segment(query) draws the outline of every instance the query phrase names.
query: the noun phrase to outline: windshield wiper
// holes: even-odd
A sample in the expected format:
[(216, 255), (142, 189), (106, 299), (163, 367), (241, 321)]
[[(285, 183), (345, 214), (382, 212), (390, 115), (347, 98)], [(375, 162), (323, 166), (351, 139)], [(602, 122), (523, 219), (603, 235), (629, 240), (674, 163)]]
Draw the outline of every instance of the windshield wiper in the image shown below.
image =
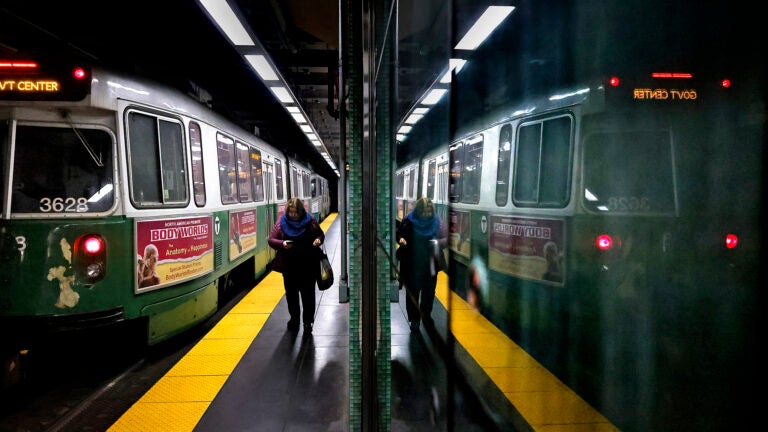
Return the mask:
[(93, 160), (97, 167), (101, 168), (105, 167), (102, 161), (101, 155), (97, 155), (93, 148), (90, 145), (85, 137), (74, 125), (71, 119), (69, 111), (65, 110), (61, 110), (61, 114), (66, 120), (69, 125)]

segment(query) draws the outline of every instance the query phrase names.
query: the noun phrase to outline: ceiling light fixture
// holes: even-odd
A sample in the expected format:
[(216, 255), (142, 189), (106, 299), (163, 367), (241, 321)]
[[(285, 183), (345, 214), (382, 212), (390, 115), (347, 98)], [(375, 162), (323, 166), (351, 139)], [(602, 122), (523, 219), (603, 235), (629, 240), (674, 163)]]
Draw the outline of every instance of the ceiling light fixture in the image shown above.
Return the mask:
[(454, 48), (458, 50), (475, 50), (498, 26), (515, 8), (514, 6), (490, 6), (475, 23)]
[(197, 0), (207, 14), (209, 18), (230, 41), (248, 64), (254, 69), (265, 84), (273, 84), (268, 86), (275, 96), (279, 100), (297, 124), (311, 141), (321, 155), (325, 155), (331, 169), (339, 176), (337, 168), (333, 160), (327, 157), (327, 151), (321, 139), (316, 135), (316, 131), (309, 118), (299, 105), (290, 88), (269, 57), (268, 53), (259, 40), (250, 36), (251, 31), (245, 23), (239, 19), (239, 15), (232, 6), (233, 2), (217, 0)]
[(236, 15), (226, 2), (215, 0), (198, 0), (214, 22), (227, 37), (234, 46), (253, 46), (254, 43), (248, 32)]
[(264, 55), (244, 55), (245, 59), (249, 62), (253, 69), (258, 73), (262, 80), (267, 81), (274, 81), (279, 80), (279, 78), (272, 68)]

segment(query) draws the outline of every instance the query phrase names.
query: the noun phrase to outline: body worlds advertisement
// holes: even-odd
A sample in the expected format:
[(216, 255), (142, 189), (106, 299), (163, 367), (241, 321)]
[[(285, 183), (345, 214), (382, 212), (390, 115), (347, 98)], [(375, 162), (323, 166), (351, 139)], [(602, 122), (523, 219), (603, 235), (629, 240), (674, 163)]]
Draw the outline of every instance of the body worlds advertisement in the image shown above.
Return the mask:
[(173, 284), (205, 274), (213, 270), (213, 240), (211, 216), (136, 221), (137, 270), (137, 292), (142, 292)]
[(246, 252), (256, 247), (256, 210), (247, 210), (239, 212), (230, 212), (230, 223), (229, 254), (231, 260), (236, 259)]
[(562, 253), (564, 249), (563, 222), (559, 220), (526, 218), (519, 218), (504, 216), (490, 216), (489, 259), (489, 268), (499, 272), (523, 278), (544, 281), (560, 285), (564, 282), (564, 270)]

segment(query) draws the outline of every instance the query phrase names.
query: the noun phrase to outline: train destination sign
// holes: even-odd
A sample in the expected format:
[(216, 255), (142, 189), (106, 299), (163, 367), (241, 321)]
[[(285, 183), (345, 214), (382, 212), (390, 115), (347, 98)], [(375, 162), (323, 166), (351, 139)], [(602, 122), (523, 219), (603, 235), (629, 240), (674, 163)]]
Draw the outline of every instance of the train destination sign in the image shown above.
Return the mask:
[(698, 95), (696, 89), (678, 89), (656, 88), (655, 89), (649, 88), (635, 88), (633, 91), (633, 98), (636, 100), (669, 100), (673, 101), (682, 100), (688, 100), (692, 101), (697, 99)]

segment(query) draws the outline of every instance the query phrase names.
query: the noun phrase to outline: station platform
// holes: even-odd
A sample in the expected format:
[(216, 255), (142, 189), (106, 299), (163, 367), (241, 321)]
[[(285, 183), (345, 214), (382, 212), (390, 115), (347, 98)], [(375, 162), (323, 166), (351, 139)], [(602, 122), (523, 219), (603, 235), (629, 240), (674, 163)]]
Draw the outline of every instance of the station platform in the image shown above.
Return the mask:
[[(264, 430), (273, 431), (349, 431), (349, 303), (339, 303), (338, 276), (334, 286), (317, 294), (316, 317), (312, 333), (286, 329), (288, 317), (281, 274), (271, 272), (252, 289), (174, 366), (110, 427), (109, 431), (150, 431), (207, 432)], [(462, 299), (448, 291), (447, 276), (440, 272), (435, 307), (433, 311), (434, 326), (422, 325), (418, 332), (411, 332), (406, 318), (404, 289), (399, 290), (399, 302), (391, 304), (391, 431), (533, 431), (612, 431), (617, 429), (466, 304)], [(333, 213), (321, 225), (326, 234), (326, 249), (337, 276), (340, 268), (340, 224)], [(447, 305), (453, 310), (451, 340), (445, 337), (448, 322)]]

